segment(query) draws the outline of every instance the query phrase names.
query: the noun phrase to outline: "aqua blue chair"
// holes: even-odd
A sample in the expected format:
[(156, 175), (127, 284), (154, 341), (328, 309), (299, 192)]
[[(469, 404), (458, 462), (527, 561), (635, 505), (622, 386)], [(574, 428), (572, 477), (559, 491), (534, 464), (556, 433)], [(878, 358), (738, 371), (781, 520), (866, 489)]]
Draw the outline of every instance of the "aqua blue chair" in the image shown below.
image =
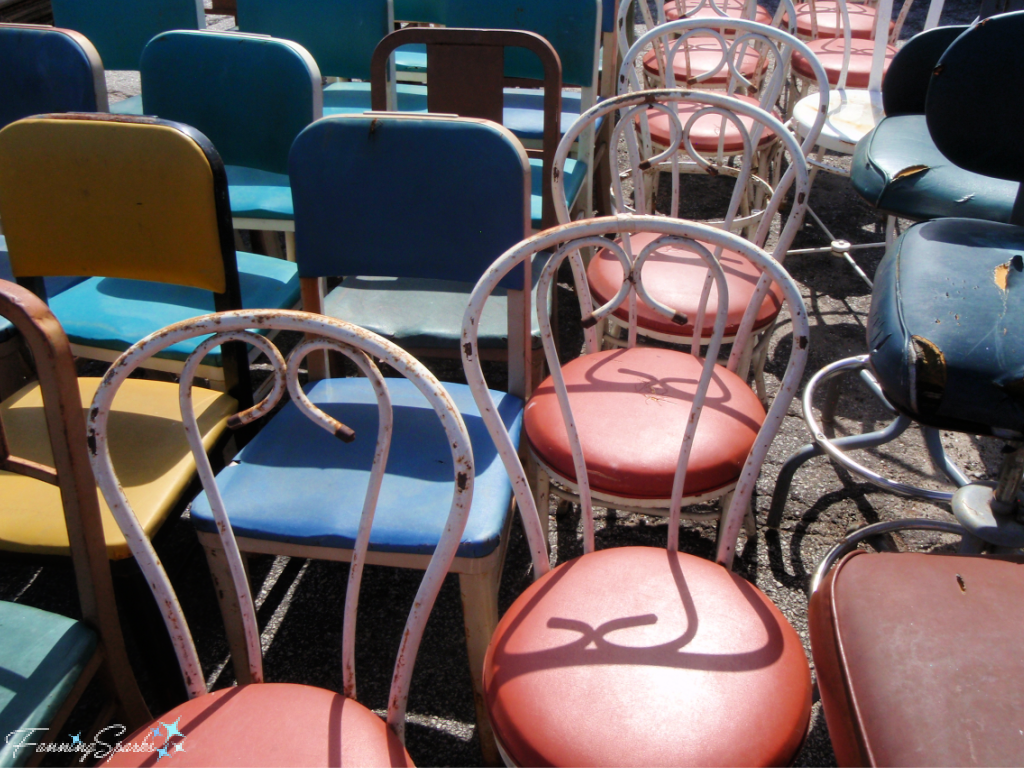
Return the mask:
[[(76, 355), (109, 361), (137, 340), (173, 322), (216, 310), (249, 307), (292, 308), (300, 298), (296, 265), (277, 259), (234, 252), (227, 197), (227, 180), (222, 161), (207, 138), (190, 127), (153, 118), (89, 114), (40, 116), (19, 121), (0, 130), (0, 208), (13, 276), (44, 297), (47, 286), (42, 278), (61, 276), (88, 278), (51, 297), (49, 304), (71, 340)], [(199, 374), (244, 403), (252, 400), (244, 349), (209, 355)], [(170, 348), (150, 366), (177, 373), (195, 344)]]
[[(205, 30), (206, 23), (203, 5), (201, 0), (99, 0), (51, 0), (55, 25), (80, 32), (88, 38), (99, 52), (105, 67), (111, 70), (137, 70), (143, 49), (152, 38), (163, 32), (176, 29)], [(142, 102), (140, 95), (113, 104), (112, 112), (127, 114), (141, 114)]]
[(295, 42), (245, 34), (206, 31), (202, 32), (170, 32), (157, 36), (146, 46), (140, 65), (145, 113), (191, 125), (207, 136), (223, 158), (228, 180), (232, 219), (236, 229), (285, 231), (289, 260), (293, 260), (293, 210), (287, 172), (287, 153), (299, 131), (322, 115), (322, 95), (319, 69), (307, 51)]
[[(523, 238), (528, 225), (527, 199), (529, 166), (521, 145), (502, 127), (479, 120), (440, 117), (380, 116), (324, 118), (297, 137), (289, 159), (296, 210), (298, 257), (307, 309), (343, 318), (410, 348), (422, 340), (402, 334), (404, 324), (417, 319), (429, 331), (453, 326), (458, 333), (470, 290), (494, 257)], [(374, 450), (372, 441), (354, 442), (347, 458), (333, 449), (335, 438), (308, 420), (289, 402), (217, 478), (241, 550), (348, 561), (356, 535), (368, 458)], [(430, 459), (444, 438), (426, 401), (403, 379), (388, 379), (395, 415), (394, 436), (369, 544), (368, 563), (423, 569), (440, 537), (450, 503), (451, 469)], [(482, 704), (483, 654), (498, 617), (497, 592), (511, 517), (512, 489), (467, 385), (445, 383), (460, 411), (472, 441), (476, 474), (472, 509), (451, 570), (460, 576), (471, 674), (477, 695), (478, 728), (486, 758), (497, 760)], [(531, 353), (526, 333), (529, 302), (521, 274), (513, 275), (486, 319), (492, 342), (509, 348), (509, 392), (492, 392), (498, 412), (513, 435), (519, 435)], [(317, 406), (362, 434), (375, 434), (376, 408), (364, 378), (322, 378), (313, 353), (308, 360), (311, 380), (306, 393)], [(223, 560), (209, 501), (200, 495), (192, 507), (192, 520), (213, 564)], [(319, 306), (319, 286), (324, 275), (367, 275), (347, 280)], [(449, 352), (458, 356), (458, 341)]]

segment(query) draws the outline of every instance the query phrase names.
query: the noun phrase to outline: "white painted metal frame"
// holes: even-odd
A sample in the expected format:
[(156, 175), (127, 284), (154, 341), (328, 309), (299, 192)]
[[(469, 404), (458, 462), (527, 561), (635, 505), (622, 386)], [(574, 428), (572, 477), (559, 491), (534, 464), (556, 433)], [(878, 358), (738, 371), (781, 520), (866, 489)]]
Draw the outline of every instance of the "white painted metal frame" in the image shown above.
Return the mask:
[[(204, 678), (195, 646), (173, 588), (150, 540), (146, 537), (116, 477), (109, 453), (107, 422), (116, 391), (132, 370), (156, 353), (182, 340), (211, 334), (187, 360), (181, 379), (180, 402), (185, 429), (203, 488), (208, 495), (243, 616), (251, 676), (255, 683), (263, 680), (260, 641), (251, 591), (232, 529), (199, 433), (192, 403), (192, 380), (202, 358), (212, 349), (229, 341), (244, 341), (264, 351), (273, 363), (273, 391), (258, 405), (232, 417), (228, 426), (240, 427), (269, 413), (287, 390), (299, 409), (310, 419), (345, 442), (364, 438), (322, 412), (308, 400), (298, 381), (299, 365), (314, 350), (334, 350), (352, 359), (373, 385), (380, 413), (376, 450), (352, 558), (344, 612), (342, 660), (344, 695), (356, 697), (354, 641), (359, 589), (379, 489), (384, 475), (391, 440), (392, 412), (387, 386), (374, 361), (381, 360), (411, 381), (435, 410), (449, 440), (454, 465), (453, 498), (445, 529), (427, 568), (408, 618), (393, 675), (386, 721), (403, 740), (408, 689), (417, 652), (429, 614), (454, 556), (467, 520), (473, 495), (474, 465), (469, 437), (459, 410), (435, 377), (411, 355), (375, 334), (345, 322), (313, 314), (283, 310), (245, 310), (208, 315), (172, 325), (143, 339), (124, 353), (108, 371), (96, 392), (87, 426), (91, 460), (101, 490), (155, 596), (172, 639), (190, 698), (206, 694)], [(308, 336), (284, 359), (275, 346), (252, 328), (297, 331)]]
[[(616, 216), (563, 225), (535, 235), (506, 252), (486, 272), (475, 287), (463, 321), (462, 356), (468, 383), (512, 482), (537, 576), (549, 571), (546, 533), (523, 464), (495, 408), (480, 365), (477, 330), (484, 303), (506, 273), (539, 252), (553, 252), (540, 277), (540, 291), (546, 290), (567, 257), (577, 273), (582, 269), (581, 249), (593, 247), (609, 248), (622, 263), (625, 277), (616, 297), (595, 310), (585, 280), (577, 286), (586, 335), (587, 354), (598, 350), (594, 325), (627, 298), (633, 315), (638, 296), (666, 317), (675, 317), (674, 311), (652, 299), (643, 284), (642, 268), (651, 253), (669, 243), (698, 255), (707, 265), (722, 298), (727, 299), (727, 287), (723, 271), (711, 249), (726, 248), (739, 252), (765, 272), (744, 317), (726, 367), (735, 372), (759, 308), (771, 281), (778, 283), (791, 314), (794, 344), (780, 387), (743, 467), (720, 526), (716, 561), (731, 568), (737, 539), (765, 456), (795, 394), (806, 362), (809, 331), (806, 310), (795, 282), (770, 255), (736, 235), (706, 225), (652, 216)], [(546, 356), (571, 445), (584, 524), (584, 552), (594, 552), (593, 500), (602, 498), (592, 492), (561, 369), (546, 306), (538, 304), (537, 311)], [(715, 325), (680, 450), (671, 499), (667, 500), (669, 509), (669, 550), (678, 551), (678, 532), (687, 462), (708, 385), (715, 368), (726, 320), (726, 302), (720, 300)], [(659, 236), (638, 254), (632, 252), (630, 237), (644, 232)], [(709, 290), (705, 290), (699, 312), (703, 314)], [(641, 499), (635, 506), (646, 506)]]

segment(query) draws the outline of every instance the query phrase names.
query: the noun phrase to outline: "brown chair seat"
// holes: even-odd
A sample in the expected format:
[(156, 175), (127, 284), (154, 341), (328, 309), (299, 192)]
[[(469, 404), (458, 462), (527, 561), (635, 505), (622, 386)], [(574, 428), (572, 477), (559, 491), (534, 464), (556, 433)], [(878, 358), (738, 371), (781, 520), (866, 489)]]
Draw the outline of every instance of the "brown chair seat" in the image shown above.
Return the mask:
[[(712, 155), (718, 153), (719, 139), (723, 129), (723, 120), (720, 114), (706, 114), (696, 120), (690, 131), (690, 138), (695, 150), (703, 154)], [(670, 116), (658, 109), (651, 109), (646, 112), (652, 141), (659, 146), (669, 146), (672, 140)], [(736, 125), (730, 120), (726, 120), (724, 125), (725, 135), (723, 146), (723, 153), (738, 153), (743, 151), (743, 137)], [(704, 104), (686, 103), (679, 103), (676, 108), (680, 118), (681, 126), (685, 129), (689, 116), (704, 108)], [(759, 140), (759, 145), (763, 145), (771, 141), (775, 136), (774, 132), (765, 127)], [(755, 107), (759, 106), (758, 99), (748, 96), (733, 94), (732, 96)], [(739, 116), (741, 122), (748, 132), (758, 123), (750, 117)]]
[[(721, 67), (713, 76), (696, 83), (690, 81), (717, 67), (722, 62), (723, 54), (721, 44), (717, 39), (709, 38), (691, 37), (675, 51), (673, 58), (674, 73), (677, 87), (692, 85), (703, 87), (721, 86), (727, 83), (732, 73), (726, 62)], [(745, 78), (752, 79), (757, 71), (758, 62), (761, 61), (762, 71), (767, 69), (768, 58), (761, 59), (754, 46), (748, 45), (744, 51), (738, 67), (739, 71)], [(656, 77), (660, 75), (655, 51), (653, 47), (643, 58), (644, 69), (650, 75)], [(684, 48), (688, 49), (689, 63)], [(671, 42), (669, 50), (673, 50)]]
[[(639, 346), (632, 349), (607, 350), (578, 358), (561, 367), (587, 466), (592, 490), (626, 498), (669, 499), (694, 392), (701, 374), (703, 360), (678, 351)], [(711, 382), (698, 425), (685, 479), (684, 494), (690, 496), (720, 489), (735, 482), (766, 415), (762, 405), (745, 381), (719, 365)], [(576, 477), (568, 438), (552, 380), (549, 376), (537, 389), (525, 408), (524, 425), (530, 446), (542, 461), (563, 477), (574, 481)]]
[[(689, 320), (685, 325), (679, 325), (655, 311), (638, 298), (638, 324), (640, 328), (672, 336), (684, 336), (693, 332), (693, 320), (696, 315), (707, 270), (705, 262), (693, 252), (670, 246), (660, 249), (647, 259), (643, 269), (644, 285), (654, 298), (687, 316)], [(730, 303), (725, 332), (726, 337), (735, 336), (761, 273), (757, 267), (739, 253), (724, 250), (719, 259), (726, 276)], [(613, 298), (623, 281), (623, 270), (620, 261), (609, 251), (605, 249), (598, 252), (587, 267), (587, 278), (597, 307)], [(782, 305), (781, 290), (774, 284), (760, 307), (754, 328), (765, 328), (778, 314)], [(702, 337), (711, 337), (718, 302), (718, 288), (713, 285), (708, 300)], [(656, 237), (645, 234), (632, 236), (630, 241), (636, 255)], [(624, 302), (614, 312), (614, 316), (628, 323), (628, 303)]]
[[(816, 0), (815, 5), (817, 12), (817, 38), (842, 38), (842, 17), (837, 0)], [(862, 3), (847, 3), (851, 37), (861, 39), (871, 39), (877, 19), (877, 13), (875, 7)], [(797, 18), (796, 23), (798, 36), (805, 39), (812, 37), (812, 15), (810, 3), (797, 3), (795, 7)], [(788, 13), (783, 16), (784, 24), (789, 25)], [(895, 27), (895, 22), (890, 22), (890, 33)]]
[(1024, 655), (1021, 651), (1021, 628), (1024, 624), (1024, 564), (1018, 559), (902, 553), (867, 554), (855, 551), (832, 569), (812, 598), (808, 612), (813, 655), (830, 736), (840, 765), (1021, 765), (1024, 761)]
[[(745, 18), (744, 13), (745, 3), (741, 0), (721, 0), (716, 4), (728, 17), (739, 19)], [(709, 4), (694, 13), (690, 14), (686, 18), (714, 19), (722, 17)], [(664, 9), (666, 21), (671, 21), (683, 18), (676, 6), (675, 0), (668, 0), (664, 4)], [(755, 13), (755, 21), (764, 24), (772, 24), (772, 15), (762, 5), (757, 5)], [(685, 13), (688, 6), (697, 5), (693, 0), (683, 3)]]
[(656, 548), (626, 547), (595, 552), (565, 563), (534, 582), (507, 611), (493, 636), (485, 662), (485, 692), (495, 734), (516, 765), (660, 766), (715, 765), (744, 766), (789, 764), (800, 747), (809, 721), (812, 682), (800, 638), (767, 597), (737, 574), (696, 556)]
[[(846, 84), (847, 88), (868, 88), (874, 41), (854, 39), (851, 43), (851, 51)], [(823, 38), (806, 43), (822, 64), (830, 84), (837, 85), (839, 80), (843, 61), (844, 41), (840, 38)], [(802, 77), (808, 79), (817, 79), (806, 58), (798, 51), (794, 51), (792, 57), (792, 71)], [(883, 67), (883, 77), (896, 53), (896, 46), (887, 45), (886, 56)]]
[[(190, 700), (160, 717), (156, 728), (152, 723), (133, 734), (106, 764), (113, 766), (156, 765), (162, 756), (169, 757), (168, 765), (183, 766), (412, 766), (412, 761), (396, 735), (381, 718), (354, 700), (322, 689), (304, 685), (263, 683), (227, 688)], [(172, 724), (183, 735), (169, 738), (165, 724)], [(167, 755), (158, 755), (157, 748), (169, 750)], [(175, 743), (181, 743), (181, 751), (176, 750)]]

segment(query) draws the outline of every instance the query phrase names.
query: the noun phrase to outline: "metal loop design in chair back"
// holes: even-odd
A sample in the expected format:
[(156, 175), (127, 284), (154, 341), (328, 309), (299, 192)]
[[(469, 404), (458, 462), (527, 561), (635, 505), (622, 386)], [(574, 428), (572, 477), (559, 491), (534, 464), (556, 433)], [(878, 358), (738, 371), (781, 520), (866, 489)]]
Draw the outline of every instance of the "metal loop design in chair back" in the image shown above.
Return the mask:
[[(409, 682), (425, 624), (458, 545), (468, 517), (473, 492), (474, 466), (469, 436), (457, 407), (435, 377), (410, 354), (374, 334), (344, 322), (304, 312), (255, 310), (208, 315), (173, 325), (147, 337), (125, 352), (110, 368), (97, 391), (88, 420), (88, 441), (97, 481), (161, 607), (191, 698), (207, 692), (199, 659), (179, 603), (163, 567), (120, 486), (110, 458), (107, 427), (110, 410), (119, 386), (137, 366), (166, 347), (185, 339), (209, 335), (188, 358), (181, 378), (180, 401), (185, 428), (203, 488), (209, 498), (242, 612), (253, 680), (263, 681), (260, 640), (253, 601), (235, 538), (198, 428), (192, 405), (192, 379), (201, 361), (215, 346), (240, 340), (260, 348), (272, 362), (274, 381), (272, 390), (263, 401), (231, 418), (229, 425), (236, 428), (267, 415), (288, 391), (304, 415), (345, 442), (375, 438), (357, 434), (313, 405), (304, 394), (298, 381), (299, 365), (313, 350), (335, 350), (352, 360), (372, 384), (380, 415), (375, 454), (351, 563), (344, 612), (342, 661), (344, 694), (355, 698), (355, 629), (359, 590), (375, 508), (387, 461), (392, 429), (392, 411), (386, 383), (374, 361), (379, 359), (410, 380), (426, 398), (438, 416), (450, 444), (454, 469), (452, 503), (444, 532), (421, 583), (407, 621), (395, 668), (389, 699), (388, 723), (402, 737)], [(307, 339), (294, 348), (286, 360), (272, 343), (252, 329), (293, 331), (307, 334)]]
[[(779, 391), (747, 457), (733, 500), (724, 518), (716, 559), (725, 566), (732, 563), (736, 538), (762, 462), (797, 389), (807, 356), (808, 326), (806, 311), (795, 282), (771, 256), (736, 235), (705, 225), (651, 216), (621, 216), (587, 220), (550, 229), (524, 241), (497, 260), (478, 282), (464, 317), (462, 356), (467, 379), (512, 480), (538, 576), (549, 570), (545, 532), (516, 450), (499, 420), (481, 369), (477, 344), (477, 329), (484, 303), (506, 273), (539, 252), (554, 252), (541, 275), (540, 291), (547, 291), (562, 262), (571, 255), (578, 260), (580, 248), (608, 247), (621, 263), (626, 276), (615, 298), (595, 310), (588, 310), (589, 290), (585, 281), (578, 284), (584, 326), (593, 325), (627, 298), (634, 308), (637, 294), (664, 316), (675, 317), (673, 310), (651, 298), (643, 284), (643, 266), (650, 253), (665, 246), (695, 255), (708, 265), (720, 296), (718, 312), (682, 442), (672, 488), (669, 523), (669, 549), (678, 549), (678, 531), (685, 476), (690, 450), (724, 333), (727, 286), (722, 269), (711, 249), (725, 248), (741, 253), (779, 285), (791, 314), (794, 344)], [(586, 465), (555, 346), (546, 306), (537, 306), (544, 349), (571, 449), (582, 510), (585, 552), (594, 551), (592, 498)], [(645, 234), (657, 235), (636, 257), (630, 251), (630, 237)], [(699, 310), (704, 312), (709, 291), (705, 288)], [(733, 348), (743, 347), (747, 339), (738, 337)], [(621, 237), (621, 247), (606, 237)]]

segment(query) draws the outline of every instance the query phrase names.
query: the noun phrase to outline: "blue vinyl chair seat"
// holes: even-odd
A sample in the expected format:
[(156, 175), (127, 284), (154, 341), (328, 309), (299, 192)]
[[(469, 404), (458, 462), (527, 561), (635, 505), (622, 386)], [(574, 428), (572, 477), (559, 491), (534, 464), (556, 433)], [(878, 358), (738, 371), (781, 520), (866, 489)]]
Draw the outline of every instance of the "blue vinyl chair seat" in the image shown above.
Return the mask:
[(427, 70), (427, 59), (426, 46), (422, 44), (414, 44), (401, 47), (395, 53), (395, 65), (398, 72), (412, 73), (425, 75)]
[[(173, 323), (203, 314), (214, 312), (214, 296), (209, 291), (178, 285), (114, 278), (92, 277), (68, 289), (51, 300), (50, 305), (72, 343), (120, 351), (153, 332)], [(295, 264), (279, 259), (239, 252), (237, 258), (243, 308), (293, 308), (299, 301), (299, 280)], [(158, 356), (175, 360), (185, 360), (203, 339), (192, 339), (170, 347)], [(220, 348), (206, 357), (206, 365), (222, 366)]]
[[(46, 277), (44, 281), (47, 296), (52, 298), (68, 288), (85, 280), (83, 277)], [(0, 279), (15, 282), (11, 268), (5, 238), (0, 234)], [(0, 317), (0, 343), (6, 341), (15, 334), (14, 326), (5, 318)]]
[(871, 368), (889, 399), (900, 411), (929, 426), (978, 434), (992, 434), (1000, 428), (1024, 433), (1024, 228), (970, 219), (948, 218), (918, 224), (908, 229), (883, 259), (876, 274), (868, 325)]
[(274, 219), (291, 220), (295, 217), (289, 178), (287, 174), (272, 172), (249, 167), (226, 165), (225, 169), (228, 180), (229, 194), (232, 216), (242, 218)]
[[(304, 417), (290, 401), (237, 456), (237, 461), (217, 476), (235, 536), (352, 550), (377, 437), (377, 405), (369, 383), (363, 377), (320, 380), (305, 390), (314, 404), (356, 431), (356, 441), (339, 449), (338, 439)], [(403, 378), (387, 379), (394, 410), (394, 433), (369, 545), (371, 551), (430, 555), (440, 537), (451, 503), (451, 453), (435, 414), (415, 385)], [(476, 471), (471, 512), (458, 552), (458, 557), (482, 558), (496, 550), (510, 507), (511, 485), (467, 385), (444, 384), (463, 416), (473, 447)], [(492, 392), (498, 411), (514, 442), (519, 441), (524, 401), (508, 393)], [(207, 497), (202, 493), (192, 505), (191, 518), (199, 532), (216, 532)]]
[(109, 104), (109, 112), (115, 114), (140, 115), (144, 114), (143, 109), (143, 101), (141, 95), (134, 95), (120, 101)]
[[(368, 329), (408, 349), (458, 349), (461, 343), (462, 318), (474, 286), (470, 283), (435, 279), (350, 276), (324, 298), (324, 313)], [(484, 310), (479, 330), (479, 346), (488, 349), (504, 349), (508, 347), (507, 290), (499, 287), (492, 295)], [(546, 260), (537, 259), (532, 269), (535, 302), (541, 270)], [(540, 332), (535, 312), (531, 312), (534, 346), (540, 345)]]
[[(15, 736), (7, 743), (7, 736), (20, 729), (47, 728), (75, 684), (97, 645), (97, 635), (82, 622), (22, 604), (0, 601), (0, 732), (5, 736), (0, 745), (0, 766), (23, 765), (33, 754), (32, 748), (15, 749), (19, 739)], [(26, 740), (32, 742), (39, 742), (38, 732)]]
[(956, 166), (937, 149), (929, 133), (924, 114), (905, 114), (884, 118), (875, 129), (858, 143), (852, 160), (851, 181), (855, 190), (870, 204), (887, 213), (916, 220), (957, 217), (1008, 223), (1019, 184), (1015, 182), (981, 175)]

